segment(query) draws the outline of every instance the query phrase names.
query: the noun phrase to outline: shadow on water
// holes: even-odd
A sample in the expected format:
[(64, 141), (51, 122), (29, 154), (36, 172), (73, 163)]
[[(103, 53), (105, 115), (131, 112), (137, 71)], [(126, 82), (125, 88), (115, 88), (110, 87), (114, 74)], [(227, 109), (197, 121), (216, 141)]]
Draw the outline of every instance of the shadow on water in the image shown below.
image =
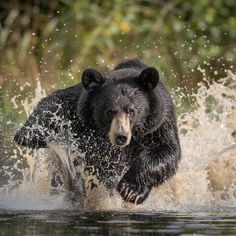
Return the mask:
[(70, 211), (61, 210), (51, 211), (10, 211), (0, 210), (0, 235), (41, 235), (45, 234), (50, 235), (86, 235), (90, 234), (103, 235), (154, 235), (184, 235), (188, 234), (215, 235), (236, 235), (236, 216), (234, 216), (230, 212), (222, 214), (222, 213), (215, 214), (196, 213), (198, 214), (190, 213), (181, 214), (177, 213), (156, 213), (148, 212), (144, 213), (138, 212), (133, 213), (119, 212), (92, 212)]

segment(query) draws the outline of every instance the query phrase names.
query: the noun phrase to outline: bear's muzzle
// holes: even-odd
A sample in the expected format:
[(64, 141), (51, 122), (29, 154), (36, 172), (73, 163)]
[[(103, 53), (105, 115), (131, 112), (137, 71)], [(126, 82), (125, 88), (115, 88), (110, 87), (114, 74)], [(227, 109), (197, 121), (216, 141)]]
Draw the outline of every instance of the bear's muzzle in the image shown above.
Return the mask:
[(112, 144), (121, 147), (123, 147), (129, 144), (132, 136), (130, 120), (127, 114), (123, 113), (119, 113), (115, 115), (112, 120), (109, 132), (109, 137)]

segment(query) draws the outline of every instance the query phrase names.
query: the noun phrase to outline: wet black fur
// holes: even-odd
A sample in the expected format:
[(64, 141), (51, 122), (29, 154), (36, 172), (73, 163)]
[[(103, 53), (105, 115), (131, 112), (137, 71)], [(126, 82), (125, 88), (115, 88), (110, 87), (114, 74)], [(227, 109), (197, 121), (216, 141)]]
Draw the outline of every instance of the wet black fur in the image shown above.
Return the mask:
[[(17, 143), (32, 148), (46, 148), (48, 143), (52, 141), (63, 142), (66, 133), (72, 132), (73, 139), (70, 138), (71, 144), (74, 148), (86, 153), (83, 160), (85, 165), (85, 172), (90, 175), (96, 175), (99, 180), (110, 190), (117, 189), (120, 194), (125, 201), (141, 203), (146, 199), (152, 188), (158, 186), (173, 176), (176, 172), (180, 158), (180, 147), (177, 129), (176, 118), (174, 108), (171, 97), (160, 80), (155, 88), (157, 81), (151, 80), (148, 86), (143, 83), (143, 78), (137, 79), (147, 66), (143, 64), (138, 60), (128, 60), (116, 66), (114, 70), (108, 72), (102, 77), (97, 77), (91, 89), (86, 77), (84, 77), (84, 89), (81, 83), (74, 86), (56, 91), (51, 95), (41, 100), (34, 111), (20, 130), (18, 130), (14, 138)], [(134, 106), (136, 114), (132, 123), (133, 135), (130, 144), (123, 148), (116, 147), (112, 146), (107, 135), (110, 120), (106, 116), (105, 112), (109, 109), (124, 110), (130, 106)], [(55, 113), (59, 116), (62, 122), (60, 122), (54, 117)], [(155, 73), (155, 69), (149, 73)], [(93, 182), (90, 186), (94, 186)]]

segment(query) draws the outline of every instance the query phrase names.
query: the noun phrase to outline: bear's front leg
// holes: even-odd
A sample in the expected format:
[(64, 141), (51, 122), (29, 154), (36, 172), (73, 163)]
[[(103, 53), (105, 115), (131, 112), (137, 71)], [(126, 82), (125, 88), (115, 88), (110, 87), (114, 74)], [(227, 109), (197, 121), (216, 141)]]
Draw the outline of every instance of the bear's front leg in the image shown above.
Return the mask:
[(124, 200), (125, 201), (137, 204), (141, 204), (148, 196), (152, 188), (152, 186), (146, 179), (145, 173), (143, 173), (142, 168), (143, 170), (141, 161), (136, 161), (128, 171), (122, 178), (119, 183), (117, 187), (117, 191), (119, 192), (121, 196)]
[(126, 174), (122, 178), (119, 183), (117, 189), (120, 194), (125, 201), (137, 204), (141, 204), (148, 196), (153, 186), (158, 186), (163, 183), (175, 174), (177, 169), (180, 158), (180, 147), (176, 142), (172, 142), (167, 144), (163, 144), (159, 146), (147, 149), (141, 153), (139, 159), (136, 160)]

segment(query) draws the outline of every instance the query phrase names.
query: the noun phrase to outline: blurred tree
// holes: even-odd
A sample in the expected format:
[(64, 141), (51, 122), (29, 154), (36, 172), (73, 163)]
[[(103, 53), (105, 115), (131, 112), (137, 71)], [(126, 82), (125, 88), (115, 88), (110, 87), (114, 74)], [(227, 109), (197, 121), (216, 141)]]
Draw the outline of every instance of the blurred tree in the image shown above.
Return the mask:
[[(57, 87), (69, 86), (79, 81), (81, 70), (89, 66), (104, 70), (111, 67), (122, 59), (133, 57), (139, 57), (147, 63), (157, 67), (162, 71), (163, 78), (169, 87), (181, 86), (188, 91), (193, 90), (202, 78), (202, 71), (213, 80), (226, 75), (228, 69), (234, 70), (236, 42), (236, 2), (232, 0), (207, 0), (191, 1), (177, 0), (169, 1), (161, 0), (157, 1), (117, 0), (113, 1), (99, 0), (63, 0), (57, 1), (37, 0), (33, 1), (13, 0), (8, 2), (0, 1), (0, 81), (2, 101), (0, 105), (6, 114), (11, 114), (12, 106), (10, 99), (16, 92), (20, 85), (25, 86), (24, 92), (31, 92), (37, 78), (41, 81), (44, 88), (48, 90), (53, 90)], [(18, 99), (22, 99), (25, 95), (18, 94)]]

